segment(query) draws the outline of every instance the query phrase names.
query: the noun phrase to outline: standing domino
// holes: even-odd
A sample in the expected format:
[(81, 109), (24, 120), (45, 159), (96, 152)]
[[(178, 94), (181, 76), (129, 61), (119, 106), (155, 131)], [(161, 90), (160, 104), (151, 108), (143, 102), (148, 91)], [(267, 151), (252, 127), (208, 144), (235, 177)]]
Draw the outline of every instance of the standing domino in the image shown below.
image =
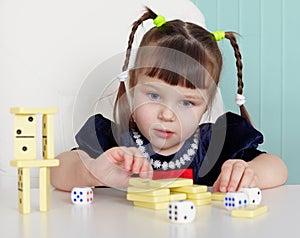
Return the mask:
[(71, 195), (71, 199), (74, 204), (88, 204), (92, 203), (93, 199), (93, 192), (92, 188), (88, 187), (74, 187), (72, 190)]
[(193, 202), (188, 200), (182, 200), (180, 201), (173, 201), (169, 203), (168, 212), (168, 214), (169, 220), (175, 223), (187, 223), (192, 222), (195, 218), (196, 214), (196, 210), (195, 206)]
[(239, 191), (244, 193), (248, 196), (249, 204), (255, 205), (259, 205), (261, 203), (262, 197), (262, 193), (260, 189), (258, 188), (240, 188)]
[(224, 206), (228, 209), (230, 210), (236, 208), (249, 204), (248, 197), (245, 193), (241, 192), (227, 192), (224, 198)]

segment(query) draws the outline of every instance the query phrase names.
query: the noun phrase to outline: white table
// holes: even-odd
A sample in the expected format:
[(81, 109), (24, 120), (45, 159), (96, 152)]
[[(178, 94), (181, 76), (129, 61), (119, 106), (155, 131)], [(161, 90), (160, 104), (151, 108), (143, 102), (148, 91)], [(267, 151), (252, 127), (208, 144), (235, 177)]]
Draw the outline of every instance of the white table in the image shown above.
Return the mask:
[(283, 238), (287, 236), (298, 237), (300, 224), (299, 219), (300, 205), (299, 201), (300, 195), (300, 185), (287, 185), (272, 189), (264, 190), (262, 203), (268, 206), (268, 213), (253, 219), (232, 218), (228, 212), (222, 206), (222, 202), (213, 202), (212, 205), (197, 207), (197, 215), (194, 223), (184, 224), (173, 224), (168, 221), (166, 210), (160, 211), (134, 207), (131, 202), (126, 200), (126, 192), (107, 188), (94, 189), (94, 202), (88, 206), (79, 206), (71, 204), (70, 193), (55, 190), (51, 190), (51, 207), (48, 213), (39, 213), (39, 192), (37, 188), (31, 188), (31, 214), (23, 215), (18, 212), (17, 201), (17, 191), (16, 178), (12, 177), (0, 176), (1, 199), (0, 206), (1, 237), (10, 238), (55, 238), (60, 237), (73, 238), (82, 237), (115, 238), (129, 237), (136, 238), (159, 238), (164, 237), (177, 238), (181, 237), (188, 238), (214, 237), (218, 238), (222, 237), (257, 238), (263, 237), (267, 238)]

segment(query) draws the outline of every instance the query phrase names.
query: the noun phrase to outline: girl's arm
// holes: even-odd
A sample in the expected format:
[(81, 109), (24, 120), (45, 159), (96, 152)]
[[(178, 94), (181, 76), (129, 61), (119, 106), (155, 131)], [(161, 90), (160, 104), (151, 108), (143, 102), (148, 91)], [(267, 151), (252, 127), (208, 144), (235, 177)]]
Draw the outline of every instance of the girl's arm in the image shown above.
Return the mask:
[(225, 161), (222, 167), (221, 172), (218, 178), (215, 182), (213, 186), (213, 190), (222, 192), (235, 191), (242, 187), (258, 187), (261, 189), (276, 187), (284, 184), (287, 180), (288, 175), (288, 171), (286, 166), (282, 160), (278, 157), (274, 155), (264, 153), (256, 157), (251, 161), (247, 162), (237, 159), (232, 159)]
[(143, 178), (147, 177), (152, 177), (152, 166), (141, 154), (136, 148), (119, 147), (115, 147), (108, 150), (102, 154), (96, 159), (91, 158), (87, 153), (81, 150), (76, 150), (65, 152), (57, 156), (60, 161), (60, 166), (51, 168), (51, 183), (56, 189), (67, 191), (71, 191), (73, 187), (80, 186), (87, 186), (89, 187), (96, 186), (124, 187), (128, 186), (128, 180), (133, 173), (138, 174)]
[(253, 169), (256, 175), (259, 179), (258, 180), (258, 184), (256, 185), (262, 189), (270, 188), (275, 187), (282, 185), (287, 181), (288, 175), (288, 170), (286, 166), (282, 160), (278, 157), (274, 155), (270, 154), (261, 154), (255, 158), (251, 161), (248, 162), (249, 166)]
[(103, 184), (99, 183), (96, 178), (92, 175), (85, 165), (85, 164), (92, 163), (93, 159), (88, 156), (88, 154), (81, 150), (72, 150), (74, 151), (69, 151), (59, 154), (55, 159), (59, 159), (60, 163), (58, 167), (52, 167), (50, 175), (51, 184), (57, 189), (67, 191), (71, 191), (73, 187), (79, 186), (82, 187), (102, 186)]

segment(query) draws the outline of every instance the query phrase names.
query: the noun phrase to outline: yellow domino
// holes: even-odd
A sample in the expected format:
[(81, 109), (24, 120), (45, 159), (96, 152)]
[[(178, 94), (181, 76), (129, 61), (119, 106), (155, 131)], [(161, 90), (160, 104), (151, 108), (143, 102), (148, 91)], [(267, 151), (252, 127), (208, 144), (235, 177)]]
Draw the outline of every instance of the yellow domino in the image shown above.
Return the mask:
[(195, 205), (196, 206), (208, 205), (211, 204), (211, 198), (206, 198), (208, 199), (197, 199), (199, 200), (195, 199), (188, 199), (191, 200)]
[(40, 168), (39, 180), (40, 188), (40, 211), (45, 212), (49, 210), (50, 206), (50, 168), (46, 167), (41, 167), (43, 168)]
[(247, 206), (237, 209), (235, 209), (231, 211), (231, 215), (232, 217), (247, 218), (253, 218), (255, 217), (266, 213), (268, 209), (266, 205), (247, 205)]
[(130, 178), (129, 181), (129, 185), (142, 188), (148, 188), (149, 186), (150, 179), (145, 179), (137, 177), (135, 178)]
[(16, 108), (11, 108), (10, 111), (11, 113), (19, 115), (37, 114), (55, 114), (59, 111), (58, 110), (57, 108), (39, 108), (21, 107), (14, 107)]
[(177, 178), (172, 178), (168, 179), (152, 180), (149, 181), (149, 186), (153, 187), (162, 188), (168, 188), (181, 187), (186, 186), (193, 185), (193, 179)]
[(127, 200), (132, 201), (136, 201), (152, 203), (165, 202), (171, 201), (170, 200), (170, 195), (164, 196), (147, 196), (139, 195), (135, 194), (127, 193)]
[(145, 208), (156, 210), (166, 210), (168, 208), (169, 202), (154, 203), (144, 202), (134, 201), (134, 206)]
[(224, 201), (224, 199), (226, 195), (226, 193), (218, 192), (213, 192), (211, 196), (212, 200), (219, 201)]
[(19, 212), (25, 214), (29, 214), (30, 212), (30, 169), (28, 168), (18, 168), (18, 202)]
[(14, 157), (17, 159), (36, 159), (36, 142), (37, 144), (36, 137), (36, 115), (29, 114), (31, 115), (15, 115), (14, 120)]
[(15, 139), (14, 142), (14, 157), (18, 160), (32, 160), (37, 158), (36, 153), (37, 143), (36, 138), (28, 138), (24, 139)]
[(187, 196), (186, 193), (171, 193), (170, 196), (170, 201), (182, 200), (186, 200)]
[(58, 159), (46, 160), (41, 160), (33, 159), (31, 160), (11, 160), (10, 163), (11, 166), (21, 168), (32, 168), (37, 167), (35, 168), (42, 167), (55, 167), (59, 165), (59, 161)]
[(200, 185), (194, 184), (196, 185), (192, 185), (181, 187), (172, 188), (171, 191), (177, 192), (192, 193), (198, 193), (207, 192), (207, 186), (205, 185)]
[(42, 132), (43, 136), (42, 140), (43, 148), (43, 158), (46, 159), (54, 159), (55, 155), (54, 154), (54, 117), (55, 116), (46, 114), (44, 115), (43, 116), (43, 127)]
[(201, 193), (188, 193), (187, 195), (187, 199), (196, 199), (194, 200), (206, 199), (210, 198), (211, 200), (211, 192), (205, 192)]
[(131, 186), (127, 188), (127, 192), (129, 193), (141, 195), (146, 196), (165, 196), (170, 194), (170, 189), (166, 188), (160, 189), (150, 187), (146, 188), (147, 187), (143, 188)]

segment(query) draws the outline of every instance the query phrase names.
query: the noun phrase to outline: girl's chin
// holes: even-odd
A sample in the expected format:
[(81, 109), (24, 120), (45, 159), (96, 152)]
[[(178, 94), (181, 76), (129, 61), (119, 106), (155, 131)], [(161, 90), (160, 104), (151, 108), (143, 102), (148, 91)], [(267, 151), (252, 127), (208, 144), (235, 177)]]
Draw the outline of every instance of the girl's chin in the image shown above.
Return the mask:
[(175, 154), (179, 150), (181, 146), (178, 144), (171, 146), (164, 145), (166, 146), (157, 145), (156, 143), (151, 143), (153, 149), (156, 153), (167, 156), (173, 154)]

